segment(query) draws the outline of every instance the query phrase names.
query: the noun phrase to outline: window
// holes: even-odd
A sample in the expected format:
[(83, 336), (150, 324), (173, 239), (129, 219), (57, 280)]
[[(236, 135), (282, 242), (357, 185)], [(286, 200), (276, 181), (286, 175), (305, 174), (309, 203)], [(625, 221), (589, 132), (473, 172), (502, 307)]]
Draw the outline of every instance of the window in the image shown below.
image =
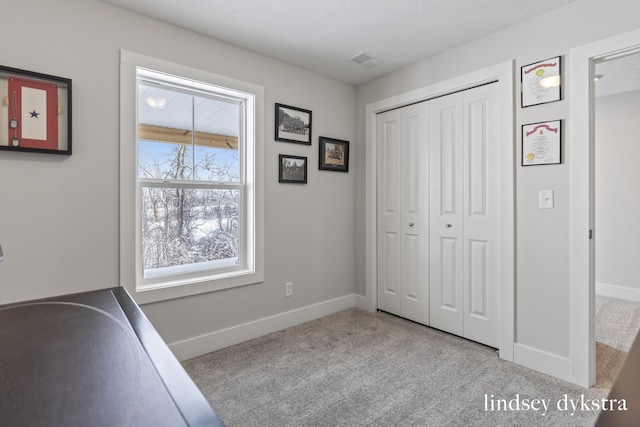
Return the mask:
[[(138, 302), (152, 301), (254, 283), (262, 280), (262, 226), (261, 222), (262, 188), (257, 177), (262, 169), (258, 166), (262, 153), (256, 141), (261, 132), (257, 132), (258, 111), (262, 112), (262, 88), (123, 51), (121, 95), (121, 280)], [(123, 259), (133, 251), (134, 262)]]

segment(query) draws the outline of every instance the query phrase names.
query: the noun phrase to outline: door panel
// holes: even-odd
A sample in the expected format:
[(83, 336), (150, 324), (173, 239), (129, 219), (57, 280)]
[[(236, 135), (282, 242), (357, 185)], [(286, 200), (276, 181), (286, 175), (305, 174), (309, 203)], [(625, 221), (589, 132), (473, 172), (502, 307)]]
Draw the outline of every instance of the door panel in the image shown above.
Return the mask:
[(469, 316), (477, 317), (486, 320), (488, 317), (488, 302), (489, 298), (488, 291), (488, 259), (487, 255), (488, 243), (484, 241), (469, 240), (469, 252), (468, 260), (469, 282)]
[(378, 141), (377, 145), (378, 169), (377, 185), (378, 191), (377, 205), (378, 209), (378, 308), (393, 313), (400, 312), (400, 282), (399, 275), (400, 247), (398, 243), (400, 231), (400, 224), (399, 203), (400, 195), (397, 190), (400, 184), (399, 179), (400, 160), (399, 149), (399, 114), (395, 111), (379, 114), (377, 121), (377, 129)]
[(429, 318), (429, 285), (428, 262), (429, 257), (428, 202), (428, 107), (428, 103), (420, 103), (401, 109), (401, 137), (404, 144), (402, 152), (404, 169), (401, 178), (400, 188), (403, 210), (401, 224), (404, 249), (401, 253), (402, 289), (401, 315), (407, 318), (423, 324), (428, 324)]
[[(378, 240), (384, 239), (387, 243), (379, 244), (378, 257), (378, 308), (427, 325), (429, 318), (428, 297), (429, 299), (428, 255), (428, 137), (427, 133), (428, 117), (428, 106), (423, 103), (379, 114), (377, 119), (378, 151)], [(394, 236), (393, 253), (390, 242)]]
[(430, 279), (430, 322), (431, 326), (459, 335), (463, 335), (463, 285), (462, 212), (460, 208), (462, 204), (462, 93), (457, 93), (430, 101), (430, 137), (429, 141), (431, 158), (430, 189), (430, 234), (431, 238)]
[(465, 126), (463, 141), (464, 201), (464, 228), (466, 271), (465, 280), (464, 337), (495, 347), (499, 347), (499, 269), (500, 265), (499, 246), (499, 183), (500, 158), (498, 128), (497, 85), (490, 84), (465, 91), (463, 97), (464, 110), (463, 119)]

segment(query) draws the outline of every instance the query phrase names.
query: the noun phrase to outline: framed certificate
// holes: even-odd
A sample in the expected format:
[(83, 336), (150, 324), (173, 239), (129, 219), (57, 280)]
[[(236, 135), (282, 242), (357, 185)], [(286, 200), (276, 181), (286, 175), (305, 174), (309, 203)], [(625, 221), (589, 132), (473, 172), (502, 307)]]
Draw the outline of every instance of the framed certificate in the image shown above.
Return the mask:
[(531, 64), (521, 67), (521, 79), (522, 89), (521, 96), (523, 108), (535, 105), (558, 101), (561, 99), (561, 57), (550, 58), (550, 59)]
[(561, 120), (546, 122), (522, 125), (522, 166), (557, 164), (561, 164)]

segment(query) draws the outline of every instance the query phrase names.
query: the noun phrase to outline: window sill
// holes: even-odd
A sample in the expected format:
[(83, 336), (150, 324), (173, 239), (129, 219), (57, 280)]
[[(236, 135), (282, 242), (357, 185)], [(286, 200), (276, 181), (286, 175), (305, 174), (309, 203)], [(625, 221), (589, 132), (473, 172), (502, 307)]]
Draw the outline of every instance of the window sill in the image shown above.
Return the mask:
[(135, 301), (140, 305), (144, 304), (185, 297), (227, 289), (254, 284), (260, 283), (264, 281), (263, 275), (253, 270), (236, 270), (230, 272), (207, 276), (201, 276), (193, 278), (186, 278), (170, 280), (149, 284), (144, 284), (136, 286), (125, 286)]

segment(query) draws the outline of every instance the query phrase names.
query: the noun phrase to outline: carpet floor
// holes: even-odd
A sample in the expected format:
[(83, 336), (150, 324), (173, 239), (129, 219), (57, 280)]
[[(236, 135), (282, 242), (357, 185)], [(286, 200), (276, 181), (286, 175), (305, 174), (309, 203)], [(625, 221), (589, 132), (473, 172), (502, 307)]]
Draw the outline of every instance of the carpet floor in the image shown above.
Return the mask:
[(586, 389), (500, 359), (494, 349), (384, 313), (373, 313), (350, 309), (183, 362), (185, 368), (228, 427), (315, 426), (591, 426), (599, 413), (592, 406), (579, 403), (605, 398), (608, 390), (600, 388)]

